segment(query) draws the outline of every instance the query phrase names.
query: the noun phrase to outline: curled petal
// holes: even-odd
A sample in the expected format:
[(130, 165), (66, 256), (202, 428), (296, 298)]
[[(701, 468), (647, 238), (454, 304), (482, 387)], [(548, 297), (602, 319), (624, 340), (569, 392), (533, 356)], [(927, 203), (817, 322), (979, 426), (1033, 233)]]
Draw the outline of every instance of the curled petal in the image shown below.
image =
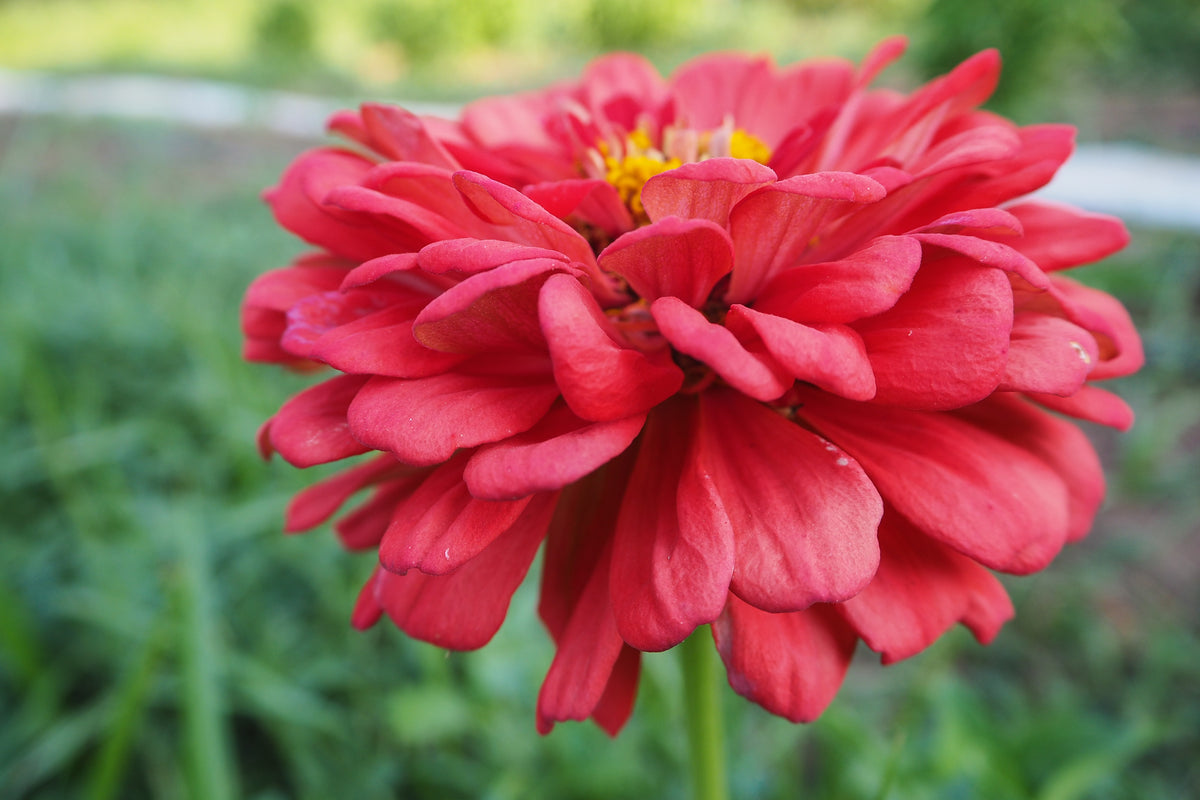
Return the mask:
[(661, 352), (651, 355), (619, 342), (620, 334), (614, 331), (593, 297), (576, 279), (563, 275), (556, 275), (549, 278), (542, 287), (539, 306), (539, 316), (553, 362), (554, 376), (566, 402), (573, 412), (584, 419), (600, 422), (641, 415), (676, 392), (682, 384), (682, 372)]
[(778, 273), (798, 263), (803, 253), (809, 248), (827, 216), (846, 209), (847, 205), (876, 202), (885, 196), (884, 187), (868, 176), (843, 172), (824, 172), (792, 177), (767, 186), (742, 200), (733, 211), (729, 221), (735, 252), (735, 265), (727, 301), (745, 303), (755, 298), (760, 290)]
[(472, 457), (465, 470), (464, 479), (473, 496), (484, 499), (499, 500), (521, 497), (535, 492), (562, 488), (600, 467), (629, 447), (642, 428), (646, 416), (642, 415), (593, 424), (577, 417), (564, 406), (556, 406), (530, 431), (494, 444), (481, 447)]
[(528, 524), (514, 525), (476, 556), (453, 572), (445, 575), (428, 575), (414, 570), (402, 575), (381, 569), (376, 574), (372, 591), (376, 602), (398, 627), (414, 638), (448, 649), (469, 650), (481, 647), (489, 641), (503, 622), (513, 593), (526, 574), (544, 534), (553, 506), (553, 496), (537, 500), (537, 515), (531, 505)]
[(377, 312), (324, 333), (314, 344), (311, 351), (312, 357), (346, 373), (405, 378), (420, 378), (442, 373), (464, 360), (465, 355), (434, 350), (417, 341), (413, 334), (414, 311), (402, 306)]
[(556, 259), (537, 258), (510, 262), (469, 277), (437, 297), (423, 309), (414, 322), (413, 334), (425, 346), (441, 351), (466, 353), (516, 350), (545, 351), (546, 344), (536, 316), (538, 293), (549, 275), (568, 269), (568, 265)]
[(807, 326), (782, 317), (762, 313), (736, 304), (727, 315), (726, 325), (744, 342), (756, 337), (761, 341), (766, 352), (795, 379), (808, 382), (850, 399), (868, 400), (875, 396), (876, 386), (871, 364), (859, 335), (850, 328), (837, 325)]
[(718, 281), (731, 270), (733, 261), (732, 244), (724, 229), (707, 220), (687, 220), (676, 217), (667, 217), (622, 236), (600, 255), (600, 267), (624, 277), (640, 298), (650, 302), (664, 296), (673, 296), (694, 307), (701, 307)]
[(730, 158), (713, 158), (705, 161), (688, 163), (650, 178), (642, 188), (641, 201), (650, 219), (656, 221), (670, 216), (708, 220), (723, 228), (728, 223), (731, 210), (745, 197), (756, 189), (774, 182), (776, 174), (767, 167), (750, 160)]
[(759, 400), (768, 401), (780, 397), (791, 384), (786, 372), (765, 353), (756, 353), (747, 348), (729, 328), (709, 321), (701, 312), (674, 297), (661, 297), (651, 305), (651, 311), (660, 331), (676, 350), (706, 364), (732, 386), (746, 394)]
[(873, 240), (866, 246), (837, 261), (797, 265), (778, 274), (761, 289), (754, 303), (755, 310), (806, 323), (844, 323), (879, 314), (891, 308), (910, 287), (922, 260), (922, 246), (909, 236), (883, 236)]
[(485, 501), (472, 497), (461, 478), (467, 457), (464, 453), (435, 469), (407, 499), (396, 508), (380, 546), (380, 563), (387, 569), (401, 574), (413, 568), (428, 574), (439, 575), (454, 571), (477, 554), (520, 520), (530, 503), (530, 496), (511, 501)]
[(342, 187), (357, 186), (375, 166), (370, 160), (348, 151), (332, 149), (319, 149), (308, 152), (292, 163), (282, 177), (280, 185), (266, 193), (265, 197), (280, 225), (308, 242), (340, 256), (356, 260), (365, 260), (397, 250), (400, 239), (390, 231), (371, 224), (369, 220), (347, 213), (328, 202), (328, 195)]
[(545, 414), (559, 393), (554, 384), (537, 377), (479, 376), (452, 372), (413, 380), (374, 377), (363, 387), (348, 408), (349, 429), (365, 446), (394, 453), (400, 460), (413, 465), (431, 465), (445, 461), (458, 449), (500, 440), (529, 429)]

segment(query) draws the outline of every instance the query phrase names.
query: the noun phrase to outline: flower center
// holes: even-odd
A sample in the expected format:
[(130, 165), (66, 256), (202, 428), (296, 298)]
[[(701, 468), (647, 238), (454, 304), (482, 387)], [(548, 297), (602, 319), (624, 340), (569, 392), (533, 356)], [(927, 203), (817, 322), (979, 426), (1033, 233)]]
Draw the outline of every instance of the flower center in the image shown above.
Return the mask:
[(647, 127), (639, 127), (621, 139), (600, 140), (584, 166), (586, 172), (594, 177), (602, 177), (616, 189), (623, 203), (629, 210), (636, 226), (646, 225), (650, 220), (642, 203), (641, 189), (650, 178), (686, 163), (717, 157), (729, 157), (749, 159), (766, 164), (771, 156), (771, 150), (761, 139), (733, 125), (732, 119), (728, 118), (721, 126), (711, 131), (703, 131), (672, 125), (664, 126), (660, 136), (655, 137)]

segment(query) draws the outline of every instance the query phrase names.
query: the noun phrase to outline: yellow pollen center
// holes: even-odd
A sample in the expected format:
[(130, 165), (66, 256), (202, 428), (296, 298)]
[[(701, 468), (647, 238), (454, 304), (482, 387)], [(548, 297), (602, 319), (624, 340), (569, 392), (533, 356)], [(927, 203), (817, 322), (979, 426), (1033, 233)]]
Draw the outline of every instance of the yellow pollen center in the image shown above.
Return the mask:
[(682, 162), (678, 159), (663, 159), (645, 155), (628, 155), (619, 160), (610, 156), (605, 158), (606, 180), (617, 189), (622, 201), (631, 211), (636, 221), (640, 223), (646, 221), (646, 215), (641, 198), (641, 189), (650, 178), (667, 170), (681, 166)]
[(657, 146), (649, 131), (640, 127), (627, 134), (623, 142), (600, 142), (596, 148), (602, 160), (604, 179), (614, 187), (638, 226), (650, 222), (641, 199), (642, 188), (650, 178), (688, 162), (723, 156), (748, 159), (766, 164), (771, 156), (771, 150), (761, 139), (741, 129), (734, 129), (730, 120), (717, 129), (703, 133), (682, 128), (667, 127), (661, 134), (661, 144)]
[(732, 133), (730, 143), (730, 156), (736, 158), (750, 159), (763, 164), (767, 163), (771, 156), (770, 148), (759, 138), (741, 129), (735, 129)]

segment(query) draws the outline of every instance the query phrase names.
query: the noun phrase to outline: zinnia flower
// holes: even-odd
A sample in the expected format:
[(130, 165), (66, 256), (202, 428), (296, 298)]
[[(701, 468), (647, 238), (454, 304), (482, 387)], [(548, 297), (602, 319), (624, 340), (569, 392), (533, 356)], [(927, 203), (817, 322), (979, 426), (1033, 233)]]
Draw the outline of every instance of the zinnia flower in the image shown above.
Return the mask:
[(637, 55), (598, 59), (578, 82), (469, 104), (456, 122), (375, 104), (334, 116), (330, 127), (354, 144), (304, 153), (266, 196), (280, 224), (319, 250), (255, 280), (244, 301), (247, 358), (337, 372), (288, 401), (261, 429), (261, 449), (302, 467), (372, 454), (296, 496), (286, 515), (289, 531), (319, 526), (361, 490), (370, 494), (335, 523), (346, 547), (379, 553), (352, 618), (363, 629), (385, 614), (410, 636), (451, 649), (479, 648), (491, 639), (543, 542), (539, 613), (558, 647), (538, 700), (538, 728), (589, 716), (615, 735), (633, 708), (641, 651), (665, 651), (708, 624), (735, 691), (795, 722), (815, 719), (836, 694), (859, 638), (889, 663), (917, 653), (959, 621), (986, 644), (1014, 612), (995, 572), (1031, 574), (1087, 531), (1105, 488), (1097, 457), (1083, 434), (1059, 413), (1124, 429), (1133, 421), (1127, 405), (1091, 382), (1132, 373), (1143, 361), (1138, 337), (1120, 303), (1059, 274), (1122, 248), (1128, 237), (1119, 220), (1022, 198), (1047, 182), (1072, 151), (1072, 130), (1060, 125), (1021, 127), (978, 108), (998, 82), (999, 56), (985, 51), (910, 95), (868, 87), (875, 75), (904, 50), (902, 40), (886, 40), (859, 67), (834, 59), (777, 68), (763, 58), (727, 54), (693, 60), (665, 79)]

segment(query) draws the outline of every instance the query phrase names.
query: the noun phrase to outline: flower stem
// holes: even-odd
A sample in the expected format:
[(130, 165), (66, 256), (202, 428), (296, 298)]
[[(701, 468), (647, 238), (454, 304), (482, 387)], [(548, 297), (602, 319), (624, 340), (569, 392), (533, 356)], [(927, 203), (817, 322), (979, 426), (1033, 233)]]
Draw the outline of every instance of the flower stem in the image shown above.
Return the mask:
[(689, 749), (689, 763), (692, 781), (693, 799), (698, 800), (728, 800), (728, 786), (723, 737), (723, 726), (719, 674), (715, 649), (708, 628), (704, 626), (698, 629), (679, 646), (683, 669), (685, 704)]

